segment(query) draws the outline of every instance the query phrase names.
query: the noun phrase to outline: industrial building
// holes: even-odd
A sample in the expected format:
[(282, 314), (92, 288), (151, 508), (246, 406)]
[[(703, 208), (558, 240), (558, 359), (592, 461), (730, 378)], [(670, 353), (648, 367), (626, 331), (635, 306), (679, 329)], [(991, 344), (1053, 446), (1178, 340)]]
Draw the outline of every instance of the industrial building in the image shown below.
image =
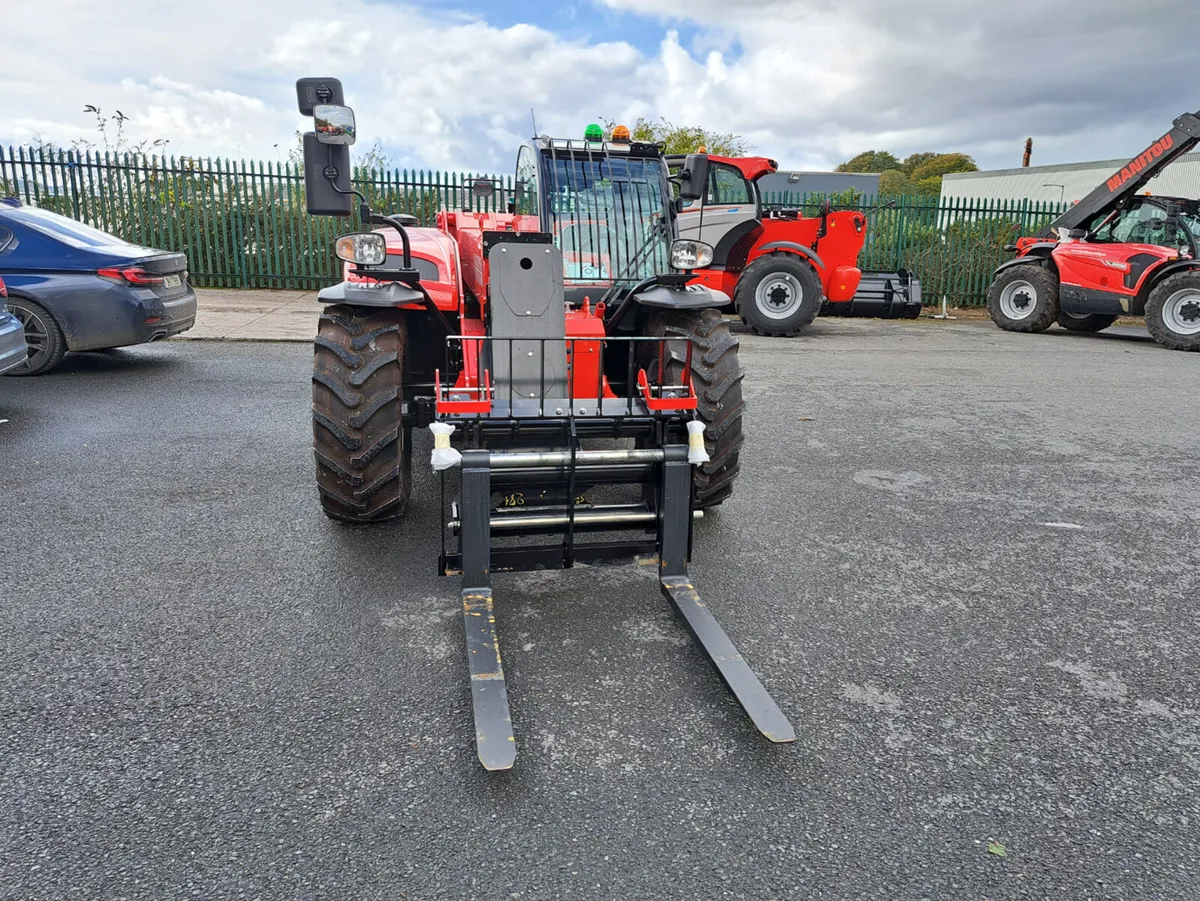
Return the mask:
[[(1060, 165), (948, 174), (943, 177), (941, 198), (943, 202), (960, 198), (996, 200), (1029, 200), (1072, 203), (1077, 201), (1129, 162), (1127, 158)], [(1200, 198), (1200, 152), (1183, 155), (1148, 184), (1145, 189), (1154, 194), (1195, 198)]]

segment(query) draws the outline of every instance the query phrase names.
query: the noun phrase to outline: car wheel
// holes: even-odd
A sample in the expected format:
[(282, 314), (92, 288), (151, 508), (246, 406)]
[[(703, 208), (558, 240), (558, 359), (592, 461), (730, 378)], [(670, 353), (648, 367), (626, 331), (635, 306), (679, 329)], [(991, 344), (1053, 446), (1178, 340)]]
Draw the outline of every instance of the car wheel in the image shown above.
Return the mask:
[(65, 339), (55, 319), (40, 305), (27, 299), (10, 296), (7, 301), (8, 308), (23, 324), (28, 353), (27, 361), (6, 374), (19, 376), (45, 374), (61, 362), (67, 350)]

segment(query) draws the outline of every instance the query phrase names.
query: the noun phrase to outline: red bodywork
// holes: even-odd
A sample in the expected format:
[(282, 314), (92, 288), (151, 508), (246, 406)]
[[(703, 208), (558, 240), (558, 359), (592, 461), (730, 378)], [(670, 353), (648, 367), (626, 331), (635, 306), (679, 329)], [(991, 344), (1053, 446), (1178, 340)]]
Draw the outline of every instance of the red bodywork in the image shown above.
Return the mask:
[[(1058, 241), (1050, 253), (1058, 272), (1060, 293), (1064, 295), (1073, 288), (1115, 296), (1126, 313), (1140, 313), (1139, 304), (1132, 303), (1164, 264), (1181, 258), (1178, 250), (1153, 244), (1137, 243), (1090, 243), (1082, 241)], [(1030, 251), (1038, 244), (1042, 250), (1048, 242), (1045, 238), (1023, 237), (1017, 240), (1018, 258), (1035, 259), (1042, 254)]]
[[(482, 248), (484, 231), (539, 232), (538, 217), (499, 213), (442, 212), (438, 214), (436, 228), (409, 227), (410, 257), (432, 263), (437, 269), (437, 281), (422, 276), (421, 284), (441, 312), (457, 315), (459, 335), (484, 337), (487, 333), (483, 314), (487, 304), (488, 264)], [(600, 343), (605, 335), (603, 304), (588, 304), (566, 311), (567, 353), (574, 398), (595, 398), (599, 384), (604, 397), (616, 397), (600, 370)], [(438, 392), (440, 411), (458, 413), (478, 412), (490, 388), (490, 378), (482, 391), (478, 361), (481, 342), (463, 341), (463, 368), (455, 378), (452, 389), (461, 391), (463, 400), (445, 403)], [(403, 251), (402, 239), (395, 229), (385, 227), (375, 230), (385, 236), (390, 268), (398, 268)], [(353, 274), (349, 263), (344, 267), (344, 278), (350, 282), (366, 282), (371, 280)], [(469, 312), (467, 298), (475, 299), (479, 305)], [(421, 309), (419, 303), (404, 308)]]
[[(826, 298), (833, 302), (849, 301), (854, 297), (861, 279), (861, 272), (857, 267), (858, 256), (865, 241), (866, 215), (857, 211), (835, 211), (826, 216), (826, 233), (818, 238), (822, 217), (783, 216), (780, 211), (766, 211), (758, 227), (742, 238), (731, 252), (724, 268), (697, 270), (696, 281), (733, 296), (740, 274), (753, 262), (766, 254), (782, 252), (792, 253), (807, 259), (820, 279)], [(759, 177), (776, 172), (779, 165), (773, 160), (761, 157), (730, 158), (710, 156), (710, 161), (736, 166), (752, 185), (760, 209), (762, 196), (757, 184)], [(817, 259), (794, 248), (782, 247), (766, 249), (776, 242), (786, 242), (812, 252)]]

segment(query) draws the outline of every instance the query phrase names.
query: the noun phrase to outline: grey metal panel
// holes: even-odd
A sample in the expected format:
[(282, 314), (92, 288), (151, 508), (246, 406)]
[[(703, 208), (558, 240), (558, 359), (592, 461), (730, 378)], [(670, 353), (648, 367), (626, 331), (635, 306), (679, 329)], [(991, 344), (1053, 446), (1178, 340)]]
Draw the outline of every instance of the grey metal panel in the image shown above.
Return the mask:
[(492, 371), (497, 397), (507, 399), (510, 392), (518, 398), (568, 396), (565, 333), (565, 310), (563, 260), (561, 251), (552, 245), (521, 243), (498, 243), (489, 250)]
[(758, 189), (765, 195), (770, 193), (813, 194), (831, 194), (840, 193), (852, 189), (858, 193), (868, 196), (877, 195), (879, 190), (879, 174), (794, 171), (780, 171), (760, 177), (757, 181)]

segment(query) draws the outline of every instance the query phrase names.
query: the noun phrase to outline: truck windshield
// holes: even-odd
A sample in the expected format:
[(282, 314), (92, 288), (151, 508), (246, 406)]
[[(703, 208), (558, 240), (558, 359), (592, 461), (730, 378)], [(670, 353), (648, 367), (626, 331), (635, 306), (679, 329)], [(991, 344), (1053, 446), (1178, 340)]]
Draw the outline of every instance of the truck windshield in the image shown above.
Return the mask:
[(566, 283), (600, 284), (631, 283), (668, 270), (669, 239), (662, 181), (666, 174), (661, 160), (604, 156), (599, 153), (586, 157), (547, 153), (548, 173), (546, 193), (554, 242), (563, 252)]

